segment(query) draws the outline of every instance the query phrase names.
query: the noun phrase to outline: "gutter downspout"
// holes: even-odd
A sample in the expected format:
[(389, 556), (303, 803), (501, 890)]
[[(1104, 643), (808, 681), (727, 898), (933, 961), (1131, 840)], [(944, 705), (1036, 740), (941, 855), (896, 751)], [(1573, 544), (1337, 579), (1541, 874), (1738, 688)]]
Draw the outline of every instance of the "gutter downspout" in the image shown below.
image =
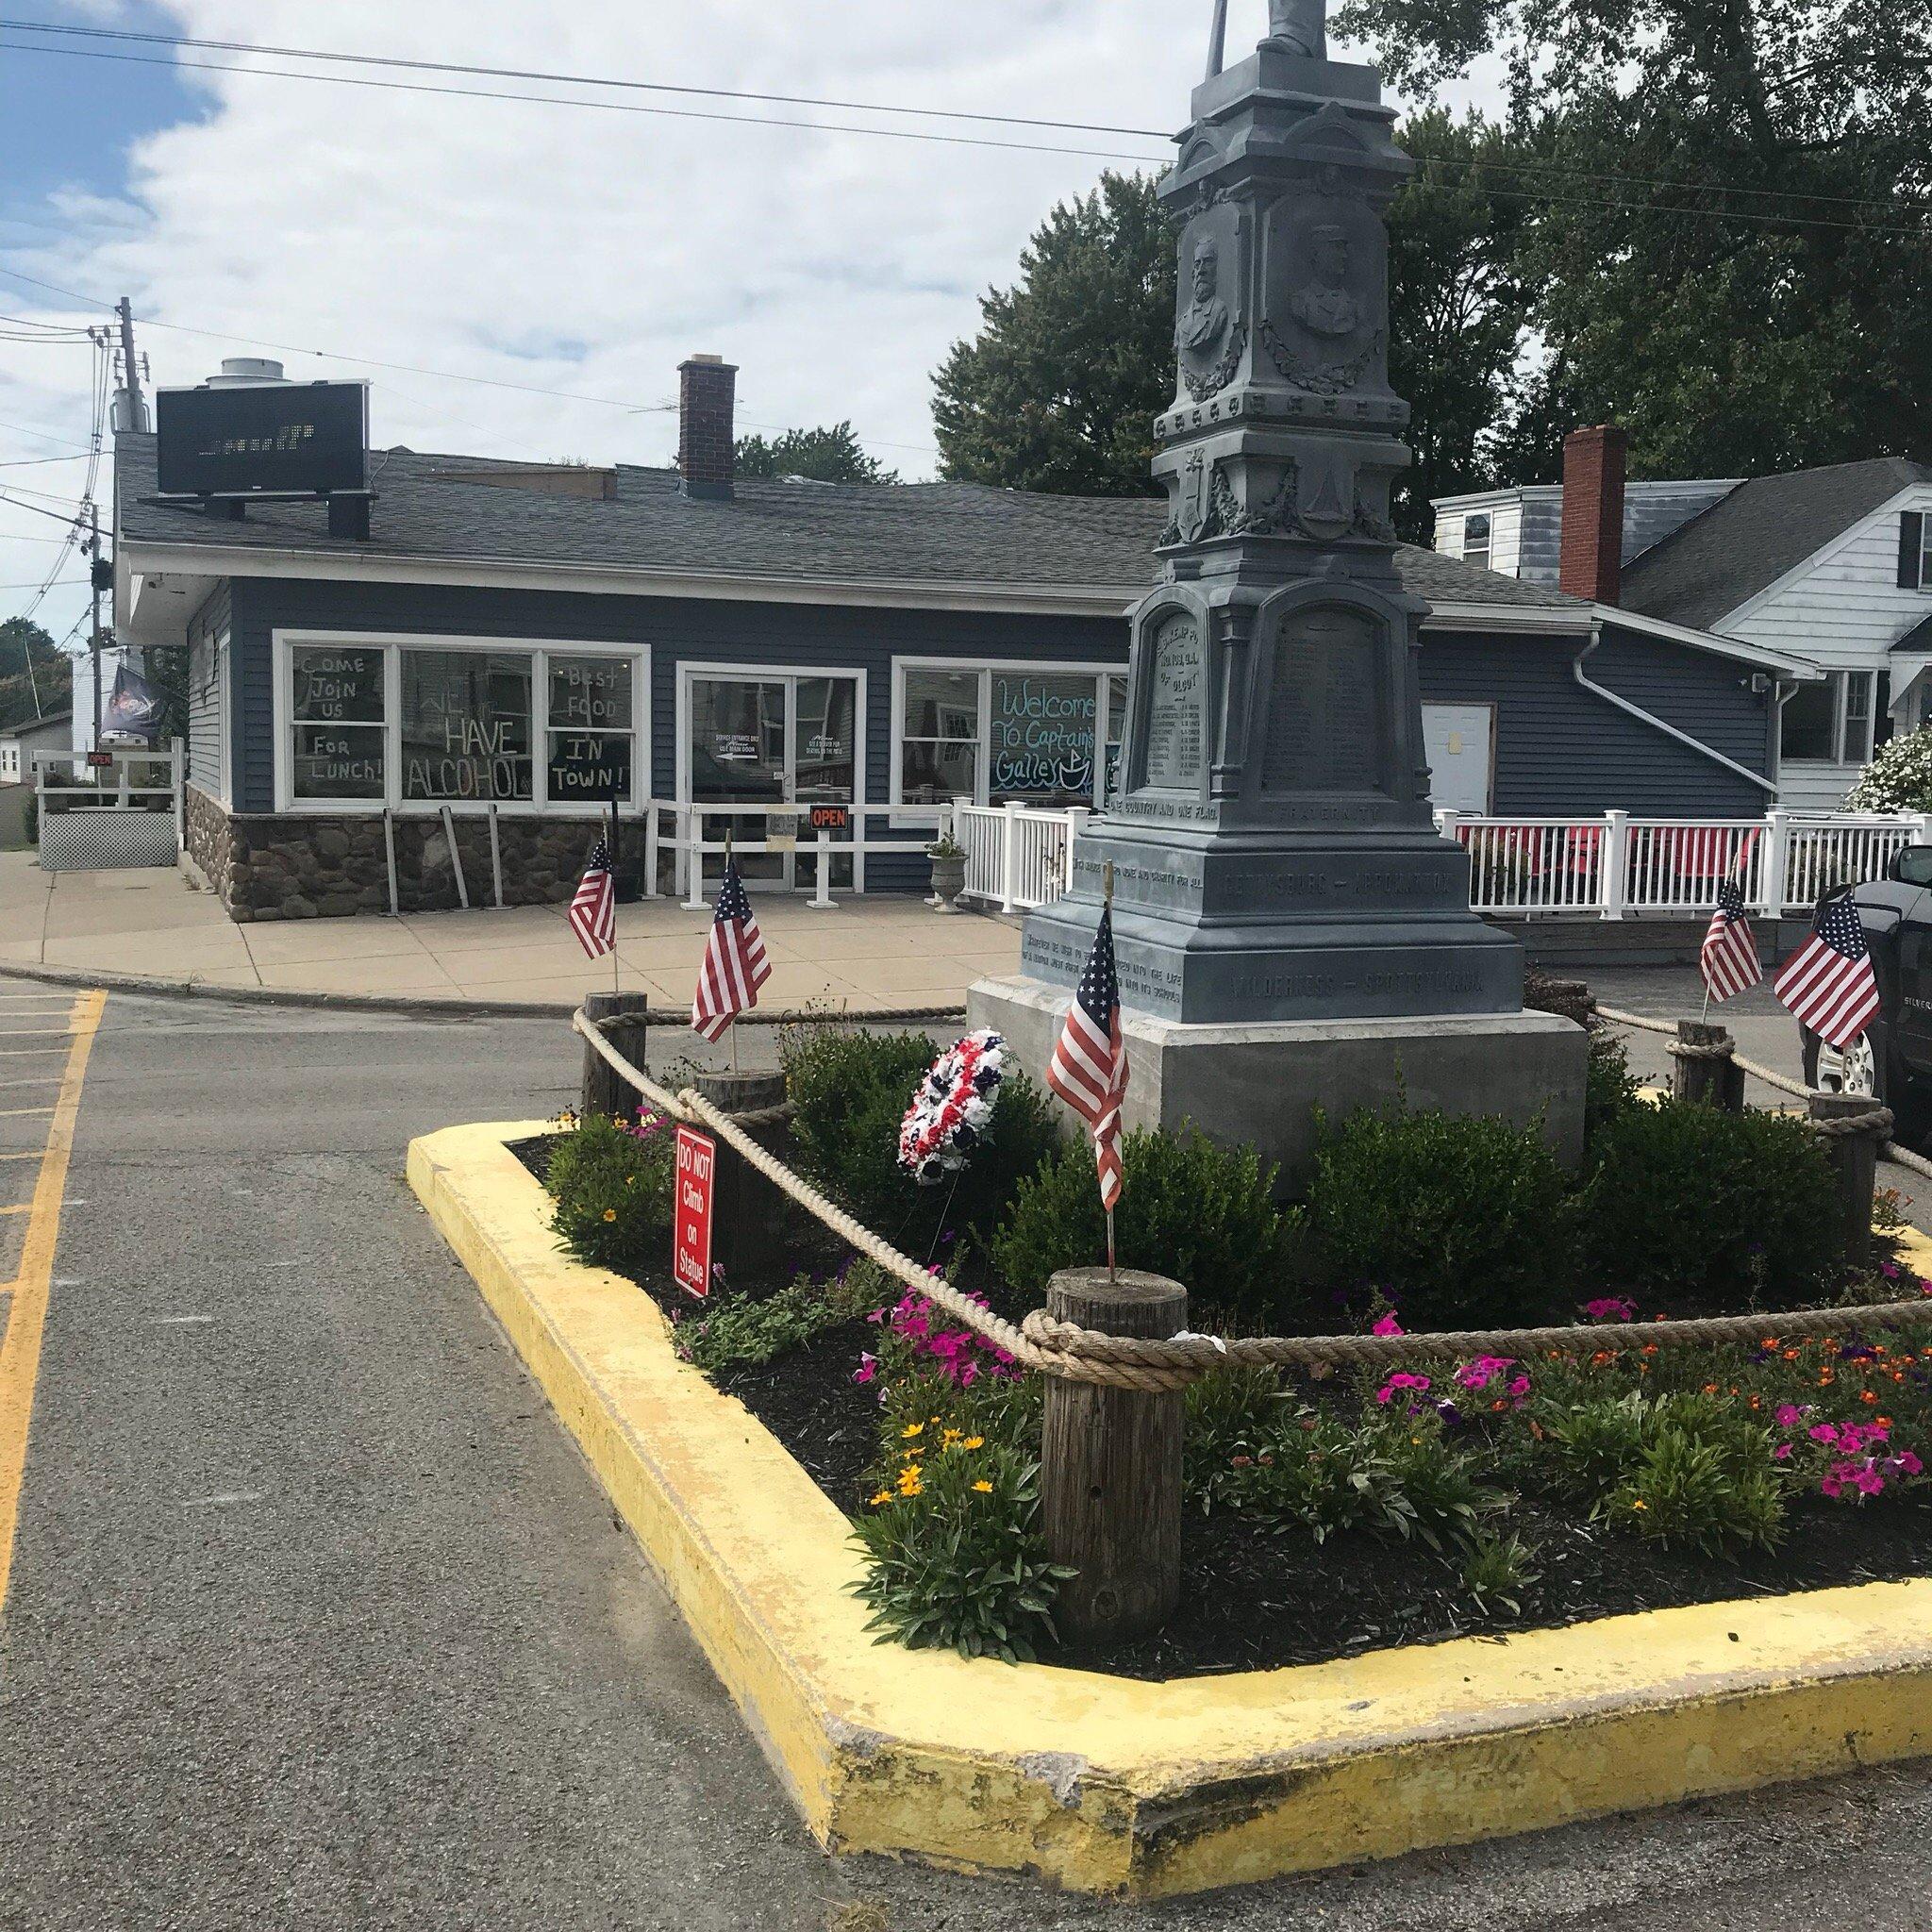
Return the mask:
[(1572, 658), (1573, 678), (1580, 688), (1745, 779), (1774, 797), (1777, 791), (1776, 781), (1750, 769), (1661, 718), (1591, 679), (1583, 669), (1584, 660), (1598, 648), (1602, 641), (1600, 625), (1593, 625), (1591, 639)]

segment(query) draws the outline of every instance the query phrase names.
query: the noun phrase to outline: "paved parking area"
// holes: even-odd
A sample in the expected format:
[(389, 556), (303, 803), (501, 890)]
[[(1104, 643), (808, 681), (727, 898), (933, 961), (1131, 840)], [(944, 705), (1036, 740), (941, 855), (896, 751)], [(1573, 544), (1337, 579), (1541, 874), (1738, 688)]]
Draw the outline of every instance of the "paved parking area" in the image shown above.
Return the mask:
[[(235, 924), (211, 894), (193, 891), (177, 871), (42, 874), (27, 853), (0, 854), (0, 965), (35, 965), (218, 989), (256, 989), (437, 1001), (544, 1003), (567, 1011), (588, 991), (611, 990), (612, 963), (588, 960), (558, 907)], [(914, 895), (838, 895), (831, 910), (813, 910), (803, 895), (756, 894), (755, 908), (774, 970), (762, 1003), (785, 1008), (813, 1003), (854, 1009), (960, 1003), (975, 977), (1017, 969), (1019, 929), (989, 916), (938, 914)], [(674, 1010), (689, 1006), (711, 916), (662, 897), (618, 909), (617, 972), (621, 985)]]

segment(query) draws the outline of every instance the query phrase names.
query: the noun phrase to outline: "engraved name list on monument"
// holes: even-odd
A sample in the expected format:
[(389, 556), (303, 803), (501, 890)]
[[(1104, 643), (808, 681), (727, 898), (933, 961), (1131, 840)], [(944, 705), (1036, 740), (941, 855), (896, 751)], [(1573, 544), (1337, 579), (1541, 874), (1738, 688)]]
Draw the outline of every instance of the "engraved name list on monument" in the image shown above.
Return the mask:
[(1152, 652), (1152, 684), (1147, 719), (1147, 748), (1143, 782), (1150, 786), (1190, 790), (1199, 784), (1205, 758), (1203, 704), (1205, 690), (1205, 656), (1200, 629), (1192, 617), (1176, 615), (1162, 625)]
[(1379, 790), (1380, 658), (1370, 625), (1354, 611), (1316, 609), (1291, 620), (1275, 644), (1266, 729), (1263, 786), (1269, 791)]

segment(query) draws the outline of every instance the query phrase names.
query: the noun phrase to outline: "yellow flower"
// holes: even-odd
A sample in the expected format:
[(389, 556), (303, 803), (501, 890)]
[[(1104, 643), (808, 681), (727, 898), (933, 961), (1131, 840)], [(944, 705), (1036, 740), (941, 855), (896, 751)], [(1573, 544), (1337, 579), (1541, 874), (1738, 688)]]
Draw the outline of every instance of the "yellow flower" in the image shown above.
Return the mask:
[(882, 1490), (870, 1499), (871, 1507), (877, 1507), (884, 1506), (892, 1500), (892, 1492), (889, 1490)]
[(984, 1493), (992, 1493), (993, 1486), (991, 1482), (983, 1479), (974, 1482), (973, 1488), (975, 1492)]
[(608, 1224), (613, 1223), (618, 1219), (616, 1209), (613, 1208), (604, 1210), (603, 1221)]
[(984, 1438), (975, 1435), (965, 1439), (962, 1445), (966, 1450), (976, 1450), (984, 1446)]
[(962, 1440), (961, 1431), (956, 1428), (948, 1428), (942, 1433), (941, 1443), (941, 1448), (950, 1448)]
[(922, 1434), (925, 1426), (924, 1423), (914, 1423), (907, 1425), (902, 1431), (902, 1438), (908, 1440), (915, 1438)]
[(1647, 1509), (1647, 1505), (1641, 1498), (1632, 1499), (1631, 1507), (1633, 1510), (1641, 1511)]
[(909, 1498), (923, 1493), (923, 1485), (916, 1471), (908, 1470), (901, 1473), (898, 1485), (900, 1495)]

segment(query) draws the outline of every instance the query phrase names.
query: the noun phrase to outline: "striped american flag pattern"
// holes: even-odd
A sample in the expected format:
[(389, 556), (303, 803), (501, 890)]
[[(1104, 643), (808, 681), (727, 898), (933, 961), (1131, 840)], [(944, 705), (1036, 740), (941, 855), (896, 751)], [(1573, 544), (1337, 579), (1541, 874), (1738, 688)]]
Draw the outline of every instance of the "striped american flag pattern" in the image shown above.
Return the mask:
[(1717, 891), (1717, 908), (1700, 951), (1700, 970), (1711, 998), (1721, 1002), (1760, 982), (1762, 974), (1757, 942), (1746, 910), (1741, 887), (1735, 877), (1724, 880)]
[(589, 956), (594, 959), (613, 951), (615, 940), (615, 895), (608, 841), (600, 835), (591, 851), (584, 873), (568, 911), (567, 920)]
[(771, 975), (766, 950), (734, 858), (727, 856), (715, 907), (713, 922), (693, 1000), (691, 1026), (703, 1039), (714, 1042), (722, 1039), (738, 1014), (756, 1007), (758, 990)]
[(1879, 1013), (1881, 1003), (1860, 914), (1848, 894), (1820, 905), (1809, 940), (1778, 973), (1773, 984), (1775, 995), (1801, 1023), (1840, 1052), (1851, 1045)]
[(1110, 1212), (1121, 1195), (1123, 1175), (1120, 1149), (1121, 1118), (1128, 1070), (1121, 1022), (1121, 1008), (1110, 909), (1103, 909), (1097, 933), (1047, 1073), (1047, 1085), (1087, 1121), (1093, 1134), (1101, 1203)]

